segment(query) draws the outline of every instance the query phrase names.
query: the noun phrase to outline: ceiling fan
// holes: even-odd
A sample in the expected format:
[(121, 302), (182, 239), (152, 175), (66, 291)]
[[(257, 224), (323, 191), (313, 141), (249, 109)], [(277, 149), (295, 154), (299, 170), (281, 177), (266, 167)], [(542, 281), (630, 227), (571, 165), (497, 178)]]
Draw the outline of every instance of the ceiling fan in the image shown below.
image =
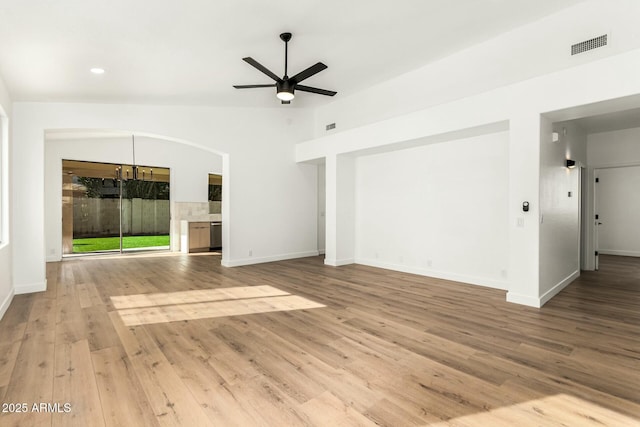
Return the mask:
[(298, 84), (328, 67), (320, 61), (290, 78), (287, 74), (288, 56), (288, 44), (293, 34), (286, 32), (279, 35), (281, 39), (285, 42), (285, 68), (284, 77), (280, 78), (275, 74), (252, 58), (247, 56), (243, 60), (274, 80), (275, 84), (239, 85), (234, 85), (234, 88), (239, 89), (276, 87), (276, 94), (283, 104), (289, 104), (294, 97), (295, 90), (330, 96), (334, 96), (337, 92)]

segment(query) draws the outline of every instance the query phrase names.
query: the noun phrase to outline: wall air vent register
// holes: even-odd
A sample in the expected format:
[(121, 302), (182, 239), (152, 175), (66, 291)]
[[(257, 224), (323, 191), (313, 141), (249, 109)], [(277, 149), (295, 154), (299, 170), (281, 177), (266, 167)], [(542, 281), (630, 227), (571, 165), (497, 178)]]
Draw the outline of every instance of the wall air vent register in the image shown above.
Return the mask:
[(598, 48), (608, 45), (608, 35), (606, 34), (578, 43), (571, 45), (571, 55), (575, 55)]

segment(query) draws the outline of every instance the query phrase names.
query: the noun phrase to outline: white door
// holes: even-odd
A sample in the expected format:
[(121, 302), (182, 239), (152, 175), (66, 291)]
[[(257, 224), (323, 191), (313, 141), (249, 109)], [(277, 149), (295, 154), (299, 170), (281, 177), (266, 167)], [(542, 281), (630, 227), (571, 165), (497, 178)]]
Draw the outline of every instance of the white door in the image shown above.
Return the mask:
[(596, 183), (595, 188), (595, 249), (598, 254), (605, 254), (627, 256), (640, 256), (640, 166), (603, 168), (595, 170)]

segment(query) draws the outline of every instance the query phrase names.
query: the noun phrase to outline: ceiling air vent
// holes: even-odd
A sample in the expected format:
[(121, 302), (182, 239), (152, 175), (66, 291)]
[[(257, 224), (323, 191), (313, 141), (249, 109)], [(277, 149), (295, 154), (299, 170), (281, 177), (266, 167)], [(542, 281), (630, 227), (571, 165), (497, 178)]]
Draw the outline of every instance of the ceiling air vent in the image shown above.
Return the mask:
[(606, 34), (578, 43), (571, 46), (571, 55), (575, 55), (598, 48), (602, 47), (607, 45), (608, 41), (608, 35)]

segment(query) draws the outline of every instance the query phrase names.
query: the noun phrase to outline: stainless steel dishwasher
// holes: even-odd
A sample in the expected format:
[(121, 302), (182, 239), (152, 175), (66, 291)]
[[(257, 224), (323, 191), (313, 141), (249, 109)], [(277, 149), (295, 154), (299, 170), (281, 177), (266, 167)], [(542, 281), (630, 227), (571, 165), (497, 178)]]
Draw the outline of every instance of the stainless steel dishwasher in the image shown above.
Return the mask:
[(214, 250), (217, 249), (222, 249), (222, 221), (211, 221), (210, 224), (210, 249)]

